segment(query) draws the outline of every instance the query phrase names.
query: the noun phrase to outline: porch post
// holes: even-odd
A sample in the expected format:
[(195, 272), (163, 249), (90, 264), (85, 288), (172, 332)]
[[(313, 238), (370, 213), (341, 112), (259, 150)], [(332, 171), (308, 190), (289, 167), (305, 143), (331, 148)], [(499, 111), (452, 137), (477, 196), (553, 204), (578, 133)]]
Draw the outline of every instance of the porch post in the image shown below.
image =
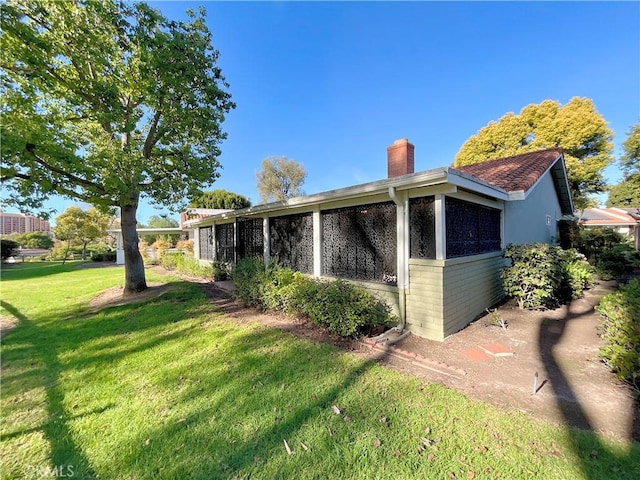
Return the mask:
[(322, 227), (320, 206), (315, 204), (312, 216), (313, 222), (313, 255), (314, 259), (313, 266), (313, 274), (316, 278), (322, 276)]
[(445, 195), (441, 194), (436, 194), (435, 197), (434, 207), (435, 211), (435, 223), (436, 257), (437, 260), (446, 260), (446, 218), (445, 199)]

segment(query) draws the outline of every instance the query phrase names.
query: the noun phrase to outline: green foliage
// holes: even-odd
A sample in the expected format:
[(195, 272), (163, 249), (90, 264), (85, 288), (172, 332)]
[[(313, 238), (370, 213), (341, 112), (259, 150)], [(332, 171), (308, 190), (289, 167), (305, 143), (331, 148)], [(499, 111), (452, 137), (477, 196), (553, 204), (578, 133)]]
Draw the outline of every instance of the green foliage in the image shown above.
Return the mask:
[(615, 278), (640, 266), (640, 253), (629, 243), (629, 239), (623, 235), (610, 228), (602, 227), (592, 227), (586, 228), (582, 227), (575, 240), (575, 248), (586, 256), (589, 262), (596, 267), (599, 276), (605, 279), (610, 279)]
[(217, 189), (212, 191), (200, 192), (197, 195), (193, 197), (188, 206), (192, 208), (219, 209), (231, 209), (235, 210), (250, 207), (252, 202), (247, 198), (241, 195), (221, 189)]
[(576, 207), (583, 208), (588, 200), (588, 194), (602, 192), (606, 186), (602, 170), (612, 162), (613, 134), (604, 118), (598, 113), (590, 99), (574, 97), (565, 106), (556, 101), (546, 100), (538, 104), (531, 104), (523, 108), (519, 114), (509, 113), (496, 122), (492, 121), (465, 142), (457, 154), (454, 165), (461, 166), (548, 148), (563, 147), (568, 176)]
[(619, 183), (609, 187), (609, 194), (606, 203), (606, 207), (640, 207), (640, 173), (636, 173), (626, 177)]
[(236, 288), (235, 297), (246, 305), (268, 309), (284, 311), (291, 314), (304, 316), (314, 323), (340, 336), (358, 336), (368, 332), (377, 327), (394, 323), (388, 306), (358, 285), (341, 280), (325, 281), (312, 278), (273, 263), (266, 267), (260, 258), (250, 258), (240, 261), (234, 268), (232, 274)]
[(231, 267), (227, 262), (218, 261), (214, 261), (212, 265), (213, 271), (213, 281), (225, 281), (230, 277)]
[(617, 278), (632, 271), (640, 266), (640, 253), (629, 243), (624, 242), (604, 250), (601, 254), (596, 265), (598, 270), (599, 275), (603, 278), (608, 279)]
[(113, 0), (70, 2), (30, 0), (9, 0), (2, 3), (2, 68), (0, 74), (3, 95), (0, 152), (4, 203), (28, 210), (41, 208), (48, 197), (58, 194), (103, 208), (120, 207), (126, 262), (125, 291), (136, 292), (146, 288), (144, 268), (136, 247), (135, 217), (141, 193), (155, 203), (176, 207), (195, 194), (203, 183), (212, 182), (218, 177), (220, 144), (226, 136), (221, 127), (227, 113), (234, 107), (218, 62), (219, 53), (213, 46), (211, 33), (206, 25), (204, 9), (188, 12), (186, 20), (170, 20), (146, 4)]
[(628, 284), (623, 286), (616, 292), (603, 297), (596, 309), (604, 318), (601, 330), (601, 336), (603, 343), (599, 353), (604, 362), (613, 370), (620, 379), (627, 382), (636, 389), (640, 391), (640, 279), (633, 279)]
[(307, 174), (303, 166), (294, 160), (290, 160), (283, 156), (267, 158), (262, 161), (262, 170), (256, 173), (257, 181), (257, 187), (263, 203), (271, 201), (282, 201), (301, 194), (300, 188), (304, 182)]
[(563, 280), (565, 288), (565, 292), (560, 294), (560, 298), (568, 298), (575, 299), (581, 297), (584, 291), (595, 285), (595, 270), (588, 262), (585, 256), (572, 249), (561, 252), (561, 263), (563, 266)]
[(1, 259), (4, 260), (16, 254), (15, 250), (16, 251), (18, 247), (18, 243), (12, 240), (6, 239), (2, 238), (4, 239), (0, 239)]
[[(620, 163), (626, 177), (636, 174), (640, 174), (640, 123), (639, 123), (630, 128), (626, 139), (623, 143), (623, 154), (620, 159)], [(639, 203), (633, 206), (640, 206), (640, 203)]]
[[(138, 228), (175, 228), (179, 227), (179, 222), (165, 215), (152, 215), (146, 224), (140, 224)], [(159, 240), (162, 240), (174, 244), (180, 237), (183, 233), (169, 234), (155, 234), (143, 233), (139, 235), (141, 240), (150, 244), (152, 244)]]
[(98, 253), (93, 253), (91, 257), (92, 261), (97, 262), (115, 262), (117, 257), (117, 253), (114, 251), (110, 251), (106, 252)]
[(505, 268), (502, 273), (503, 287), (506, 295), (516, 299), (520, 308), (532, 309), (553, 308), (574, 298), (580, 297), (583, 291), (594, 284), (593, 270), (586, 260), (584, 256), (572, 250), (564, 250), (558, 246), (541, 243), (520, 245), (509, 245), (505, 251), (504, 256), (511, 260), (511, 266)]
[(16, 240), (20, 246), (24, 248), (37, 249), (49, 249), (53, 247), (54, 242), (50, 235), (40, 232), (28, 232), (23, 234), (16, 236)]
[(196, 259), (189, 255), (187, 255), (183, 252), (167, 252), (160, 258), (160, 265), (168, 270), (175, 271), (180, 274), (196, 277), (208, 278), (212, 278), (212, 269), (210, 266), (200, 265)]
[(83, 259), (86, 259), (86, 250), (89, 243), (97, 239), (105, 236), (110, 217), (93, 208), (86, 211), (82, 210), (80, 207), (70, 206), (60, 215), (56, 218), (53, 232), (58, 240), (67, 241), (68, 248), (73, 244), (82, 246), (81, 254)]

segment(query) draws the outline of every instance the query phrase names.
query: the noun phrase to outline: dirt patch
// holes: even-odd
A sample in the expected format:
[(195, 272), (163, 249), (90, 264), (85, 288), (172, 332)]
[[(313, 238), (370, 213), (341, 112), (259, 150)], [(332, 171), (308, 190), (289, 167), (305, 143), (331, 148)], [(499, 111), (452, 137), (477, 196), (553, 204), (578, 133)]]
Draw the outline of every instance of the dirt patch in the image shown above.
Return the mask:
[(90, 312), (96, 312), (107, 307), (119, 306), (141, 302), (159, 297), (168, 291), (171, 286), (168, 284), (154, 282), (156, 283), (148, 283), (148, 288), (142, 292), (137, 293), (124, 296), (124, 286), (119, 286), (110, 288), (100, 293), (89, 302)]
[(9, 331), (16, 327), (18, 325), (18, 321), (15, 317), (11, 316), (4, 316), (3, 314), (0, 318), (0, 339)]
[(393, 368), (454, 389), (507, 410), (518, 410), (553, 423), (591, 430), (605, 437), (625, 441), (640, 440), (640, 413), (629, 388), (618, 380), (598, 358), (599, 338), (596, 331), (601, 319), (593, 310), (600, 298), (613, 289), (613, 282), (604, 282), (570, 305), (551, 311), (532, 312), (519, 310), (514, 303), (505, 303), (498, 308), (498, 316), (506, 322), (506, 329), (496, 325), (489, 314), (442, 342), (431, 341), (410, 334), (388, 349), (375, 349), (365, 343), (335, 336), (304, 320), (245, 308), (234, 302), (228, 293), (212, 284), (203, 284), (204, 290), (214, 304), (224, 313), (240, 322), (259, 322), (316, 342), (325, 342), (379, 361)]

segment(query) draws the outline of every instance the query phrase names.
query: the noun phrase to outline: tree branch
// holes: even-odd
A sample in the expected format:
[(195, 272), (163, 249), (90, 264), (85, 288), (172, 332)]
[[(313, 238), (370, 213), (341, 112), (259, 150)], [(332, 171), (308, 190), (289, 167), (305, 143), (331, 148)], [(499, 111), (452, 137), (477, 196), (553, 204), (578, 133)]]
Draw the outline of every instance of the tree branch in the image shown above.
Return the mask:
[(162, 113), (161, 106), (162, 108), (162, 100), (160, 103), (160, 108), (156, 112), (151, 123), (144, 145), (142, 154), (144, 158), (149, 158), (151, 154), (151, 150), (155, 144), (157, 140), (155, 137), (157, 129)]
[(34, 161), (43, 167), (52, 171), (79, 185), (97, 190), (97, 191), (105, 194), (107, 193), (103, 186), (94, 182), (87, 180), (65, 171), (46, 162), (43, 158), (38, 156), (35, 152), (36, 146), (32, 144), (27, 144), (25, 150), (33, 157)]

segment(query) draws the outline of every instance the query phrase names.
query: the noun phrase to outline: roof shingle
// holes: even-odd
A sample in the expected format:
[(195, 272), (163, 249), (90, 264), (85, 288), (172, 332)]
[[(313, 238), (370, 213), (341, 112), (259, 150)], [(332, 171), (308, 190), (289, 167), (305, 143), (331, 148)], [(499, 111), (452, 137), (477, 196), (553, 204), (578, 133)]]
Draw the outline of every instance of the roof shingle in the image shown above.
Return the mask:
[(455, 168), (460, 171), (478, 178), (490, 184), (500, 187), (509, 192), (520, 191), (528, 191), (563, 153), (562, 148), (552, 148), (494, 160), (487, 161)]

